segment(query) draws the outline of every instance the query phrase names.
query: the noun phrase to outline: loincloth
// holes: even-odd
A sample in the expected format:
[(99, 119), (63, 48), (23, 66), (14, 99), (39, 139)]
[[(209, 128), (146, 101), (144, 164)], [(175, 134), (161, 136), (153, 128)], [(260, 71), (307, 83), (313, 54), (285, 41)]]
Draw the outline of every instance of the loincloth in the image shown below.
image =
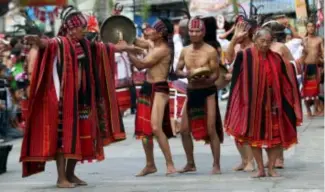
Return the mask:
[(208, 119), (207, 108), (208, 110), (207, 102), (207, 98), (211, 95), (215, 94), (216, 109), (215, 126), (216, 132), (219, 138), (220, 142), (223, 142), (223, 131), (222, 122), (219, 109), (218, 103), (218, 99), (217, 88), (214, 86), (208, 88), (196, 89), (187, 89), (187, 112), (189, 121), (189, 125), (191, 129), (192, 134), (195, 140), (203, 140), (207, 142), (209, 141), (208, 129), (207, 124), (208, 126)]
[[(169, 94), (169, 87), (167, 82), (162, 82), (150, 83), (146, 81), (145, 81), (142, 86), (138, 99), (137, 104), (137, 108), (135, 124), (135, 132), (136, 138), (141, 139), (144, 137), (146, 138), (150, 138), (151, 139), (153, 135), (153, 130), (151, 124), (151, 119), (152, 109), (154, 102), (155, 93), (163, 93), (167, 95)], [(168, 139), (169, 138), (173, 137), (173, 134), (171, 126), (169, 108), (169, 100), (165, 106), (165, 109), (162, 124), (162, 128)]]
[(319, 94), (319, 82), (320, 84), (319, 70), (318, 66), (315, 64), (309, 64), (305, 66), (304, 71), (303, 81), (302, 96), (305, 100), (312, 100), (316, 99)]

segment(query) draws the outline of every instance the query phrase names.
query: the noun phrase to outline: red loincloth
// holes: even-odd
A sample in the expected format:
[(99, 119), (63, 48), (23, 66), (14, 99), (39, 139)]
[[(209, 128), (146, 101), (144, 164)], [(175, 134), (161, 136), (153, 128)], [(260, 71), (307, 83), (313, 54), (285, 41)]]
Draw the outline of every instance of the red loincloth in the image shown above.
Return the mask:
[(278, 54), (270, 51), (267, 54), (267, 60), (261, 59), (255, 47), (244, 50), (238, 53), (235, 61), (231, 86), (231, 91), (228, 103), (225, 121), (225, 129), (227, 133), (233, 136), (238, 140), (249, 144), (255, 147), (272, 147), (275, 145), (282, 145), (283, 148), (288, 148), (292, 145), (297, 143), (297, 135), (296, 126), (301, 124), (302, 120), (301, 113), (301, 104), (298, 92), (297, 80), (291, 76), (294, 74), (291, 70), (293, 70), (292, 66), (286, 65)]
[(214, 86), (202, 89), (187, 89), (187, 112), (189, 121), (189, 125), (194, 139), (198, 141), (199, 140), (203, 140), (208, 143), (209, 141), (208, 129), (207, 125), (208, 125), (207, 103), (206, 101), (208, 96), (215, 94), (216, 109), (215, 126), (216, 132), (218, 136), (221, 144), (223, 141), (224, 137), (222, 123), (218, 103), (218, 99), (217, 88)]
[(138, 98), (140, 91), (141, 87), (144, 82), (146, 78), (146, 72), (142, 71), (134, 71), (132, 74), (132, 80), (134, 84), (136, 87), (136, 92)]
[[(145, 81), (142, 86), (139, 97), (138, 96), (137, 110), (135, 124), (135, 134), (138, 139), (142, 139), (143, 137), (152, 138), (153, 135), (153, 131), (151, 125), (151, 120), (152, 108), (155, 95), (156, 92), (164, 93), (168, 95), (169, 94), (169, 90), (168, 83), (166, 82), (160, 82), (154, 83), (152, 84)], [(166, 134), (167, 138), (169, 138), (173, 137), (173, 135), (169, 114), (169, 102), (165, 105), (165, 110), (163, 119), (163, 123), (162, 127), (165, 134)]]
[(315, 64), (307, 64), (309, 65), (305, 65), (304, 70), (303, 76), (303, 80), (302, 97), (306, 100), (313, 100), (317, 98), (318, 98), (319, 93), (320, 75), (319, 69), (317, 65)]
[(126, 139), (126, 135), (125, 133), (124, 126), (119, 108), (115, 89), (115, 77), (113, 72), (116, 70), (115, 57), (115, 49), (113, 45), (108, 45), (101, 43), (96, 43), (92, 45), (93, 59), (96, 64), (97, 70), (99, 75), (101, 91), (101, 105), (97, 108), (101, 111), (99, 116), (101, 124), (101, 129), (103, 140), (104, 145), (108, 145), (108, 144)]

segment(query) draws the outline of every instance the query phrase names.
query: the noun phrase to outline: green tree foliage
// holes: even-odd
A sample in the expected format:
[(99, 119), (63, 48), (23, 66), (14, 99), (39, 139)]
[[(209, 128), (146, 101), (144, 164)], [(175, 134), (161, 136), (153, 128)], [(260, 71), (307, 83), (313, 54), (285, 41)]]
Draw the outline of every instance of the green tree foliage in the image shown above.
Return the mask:
[(146, 19), (148, 19), (150, 15), (150, 11), (151, 7), (149, 3), (148, 4), (147, 0), (141, 0), (141, 8), (140, 15), (142, 18), (144, 22), (148, 20)]

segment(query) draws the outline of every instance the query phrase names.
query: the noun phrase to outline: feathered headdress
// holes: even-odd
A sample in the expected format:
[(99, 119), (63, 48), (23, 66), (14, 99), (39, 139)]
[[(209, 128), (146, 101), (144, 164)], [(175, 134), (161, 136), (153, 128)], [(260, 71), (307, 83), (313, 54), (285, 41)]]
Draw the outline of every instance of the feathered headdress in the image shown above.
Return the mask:
[(88, 20), (87, 31), (93, 33), (99, 33), (99, 25), (97, 19), (94, 15), (90, 15), (89, 17), (88, 15)]

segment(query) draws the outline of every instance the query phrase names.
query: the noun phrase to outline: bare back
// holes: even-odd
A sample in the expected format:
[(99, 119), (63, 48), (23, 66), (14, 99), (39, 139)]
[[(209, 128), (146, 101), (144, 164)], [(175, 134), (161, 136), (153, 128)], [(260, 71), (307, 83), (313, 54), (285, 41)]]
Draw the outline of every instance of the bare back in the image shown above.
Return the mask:
[(290, 52), (290, 51), (286, 46), (285, 44), (278, 42), (273, 42), (271, 45), (270, 49), (274, 52), (278, 53), (282, 58), (288, 61), (293, 61), (294, 59), (291, 53)]
[[(192, 71), (198, 68), (202, 67), (206, 67), (210, 68), (210, 70), (214, 72), (218, 67), (218, 63), (215, 60), (212, 55), (217, 55), (215, 48), (205, 43), (204, 43), (202, 47), (198, 49), (194, 49), (192, 44), (188, 46), (183, 49), (183, 50), (185, 66), (186, 71)], [(211, 86), (215, 84), (207, 85), (194, 85), (190, 83), (190, 80), (189, 83), (188, 87), (191, 88), (205, 88)]]
[(318, 64), (320, 63), (320, 59), (322, 55), (321, 51), (323, 44), (322, 40), (320, 37), (316, 37), (317, 36), (313, 37), (306, 37), (304, 40), (304, 45), (307, 53), (304, 62), (306, 64)]

